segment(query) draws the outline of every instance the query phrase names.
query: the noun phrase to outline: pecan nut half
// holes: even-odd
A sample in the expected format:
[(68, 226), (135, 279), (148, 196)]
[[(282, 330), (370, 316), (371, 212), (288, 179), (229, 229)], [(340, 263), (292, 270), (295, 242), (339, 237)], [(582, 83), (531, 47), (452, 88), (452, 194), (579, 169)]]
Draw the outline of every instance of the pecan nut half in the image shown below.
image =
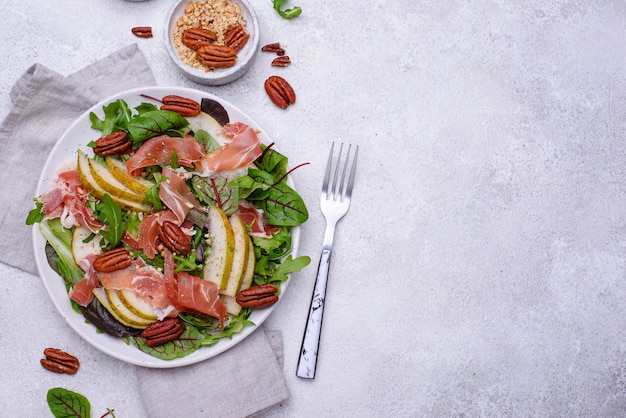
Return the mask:
[(48, 370), (56, 373), (75, 374), (78, 370), (80, 366), (79, 360), (74, 356), (56, 348), (45, 348), (44, 353), (45, 357), (40, 360), (41, 365)]
[(237, 59), (237, 55), (235, 49), (226, 45), (205, 45), (199, 48), (197, 52), (197, 59), (204, 65), (210, 68), (226, 68), (234, 66)]
[(142, 332), (141, 336), (145, 338), (146, 344), (151, 347), (158, 346), (177, 339), (181, 336), (185, 329), (185, 325), (177, 318), (166, 318), (161, 321), (153, 323)]
[(284, 56), (285, 52), (284, 48), (281, 47), (280, 43), (271, 43), (273, 44), (268, 44), (262, 47), (260, 51), (267, 52), (271, 52), (275, 53), (279, 56)]
[(261, 309), (269, 307), (276, 303), (279, 298), (276, 294), (278, 289), (275, 285), (268, 283), (267, 284), (259, 285), (240, 291), (236, 297), (236, 302), (241, 306), (245, 308), (257, 309)]
[(128, 251), (122, 247), (118, 247), (107, 251), (97, 256), (93, 263), (93, 266), (96, 271), (103, 272), (110, 272), (126, 268), (132, 264), (132, 257)]
[(217, 34), (212, 31), (200, 28), (191, 28), (185, 30), (182, 35), (182, 43), (186, 46), (193, 50), (197, 50), (201, 47), (205, 45), (211, 44), (217, 40)]
[(289, 56), (285, 55), (284, 56), (280, 56), (276, 58), (272, 61), (271, 65), (277, 67), (284, 67), (288, 66), (291, 62)]
[(265, 82), (265, 90), (272, 102), (280, 108), (285, 109), (290, 105), (296, 103), (296, 96), (294, 91), (290, 84), (284, 78), (277, 76), (270, 76)]
[(184, 117), (190, 117), (197, 116), (201, 111), (201, 107), (199, 103), (191, 99), (175, 95), (169, 95), (162, 98), (163, 105), (159, 108), (162, 110), (168, 110), (173, 111), (179, 114)]
[(132, 142), (128, 139), (128, 135), (126, 131), (119, 131), (102, 137), (96, 140), (95, 143), (94, 153), (99, 156), (121, 155), (131, 150), (132, 146)]
[(130, 30), (135, 36), (143, 38), (150, 38), (154, 35), (152, 33), (152, 29), (153, 28), (145, 26), (147, 27), (134, 27)]
[(166, 220), (164, 223), (157, 228), (157, 234), (163, 245), (173, 252), (182, 255), (188, 255), (191, 249), (191, 238), (186, 234), (183, 231), (179, 226), (174, 223)]
[(235, 25), (237, 26), (230, 27), (224, 35), (224, 44), (233, 48), (235, 52), (239, 52), (245, 45), (250, 38), (250, 34), (246, 31), (244, 27), (240, 25)]

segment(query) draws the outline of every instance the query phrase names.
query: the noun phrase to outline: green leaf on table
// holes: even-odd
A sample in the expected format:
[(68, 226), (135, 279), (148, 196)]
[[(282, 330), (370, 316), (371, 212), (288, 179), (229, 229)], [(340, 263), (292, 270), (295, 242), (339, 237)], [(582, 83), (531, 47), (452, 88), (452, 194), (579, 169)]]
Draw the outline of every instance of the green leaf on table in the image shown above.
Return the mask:
[(58, 418), (70, 418), (74, 417), (79, 418), (91, 418), (90, 410), (91, 406), (89, 400), (84, 396), (78, 393), (59, 387), (50, 389), (47, 393), (47, 402), (53, 415)]
[(280, 15), (282, 17), (286, 19), (292, 19), (300, 15), (302, 12), (301, 7), (295, 6), (292, 8), (282, 9), (283, 4), (288, 0), (273, 0), (273, 4), (274, 8)]

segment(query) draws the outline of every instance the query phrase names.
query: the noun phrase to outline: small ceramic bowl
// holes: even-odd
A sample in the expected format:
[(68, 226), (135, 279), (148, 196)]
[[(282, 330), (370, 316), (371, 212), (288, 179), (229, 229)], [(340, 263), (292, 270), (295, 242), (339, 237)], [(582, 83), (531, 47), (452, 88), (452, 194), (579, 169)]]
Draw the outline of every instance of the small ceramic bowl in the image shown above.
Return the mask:
[(251, 5), (245, 0), (228, 0), (232, 3), (238, 4), (246, 24), (245, 28), (250, 36), (246, 44), (237, 54), (237, 59), (236, 63), (233, 67), (225, 68), (216, 68), (208, 72), (203, 68), (195, 68), (183, 61), (180, 56), (174, 42), (174, 33), (178, 20), (182, 16), (187, 5), (194, 0), (183, 0), (174, 3), (170, 8), (167, 14), (165, 22), (166, 31), (165, 36), (165, 44), (169, 55), (174, 63), (185, 76), (194, 82), (205, 85), (221, 85), (229, 83), (239, 78), (245, 74), (251, 66), (259, 50), (259, 26), (257, 17), (255, 12)]

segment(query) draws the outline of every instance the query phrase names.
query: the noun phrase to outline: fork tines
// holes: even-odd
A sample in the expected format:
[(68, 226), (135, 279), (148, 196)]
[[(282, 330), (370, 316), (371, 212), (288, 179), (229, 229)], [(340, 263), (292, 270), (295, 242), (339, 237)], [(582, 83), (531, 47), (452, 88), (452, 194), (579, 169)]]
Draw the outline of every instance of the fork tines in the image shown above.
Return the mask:
[[(347, 149), (345, 153), (345, 159), (342, 161), (344, 150), (344, 143), (340, 143), (337, 159), (333, 161), (335, 142), (332, 142), (323, 182), (322, 193), (326, 195), (326, 199), (331, 199), (335, 201), (339, 199), (342, 203), (346, 199), (350, 199), (354, 182), (358, 152), (358, 145), (347, 144)], [(339, 185), (337, 179), (341, 170), (341, 175)], [(349, 176), (346, 183), (346, 175), (349, 171)], [(332, 182), (331, 179), (331, 172), (332, 174)]]

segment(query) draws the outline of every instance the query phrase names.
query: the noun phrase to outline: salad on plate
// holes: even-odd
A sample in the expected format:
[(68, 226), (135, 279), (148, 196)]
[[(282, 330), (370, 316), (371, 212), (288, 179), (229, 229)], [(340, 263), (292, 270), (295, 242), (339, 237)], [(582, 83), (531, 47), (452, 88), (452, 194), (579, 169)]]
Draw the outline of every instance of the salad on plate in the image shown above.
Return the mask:
[(197, 99), (174, 94), (156, 96), (138, 93), (140, 103), (132, 108), (124, 97), (113, 99), (88, 114), (89, 131), (82, 134), (69, 162), (56, 170), (44, 191), (38, 196), (26, 222), (36, 226), (45, 241), (45, 261), (61, 277), (73, 310), (83, 315), (86, 322), (98, 332), (121, 339), (124, 343), (160, 360), (180, 359), (258, 325), (251, 318), (253, 312), (268, 310), (279, 300), (290, 274), (301, 270), (311, 262), (308, 256), (293, 256), (294, 233), (308, 218), (307, 206), (290, 182), (287, 157), (259, 138), (260, 132), (248, 123), (232, 119), (228, 109), (212, 96)]

